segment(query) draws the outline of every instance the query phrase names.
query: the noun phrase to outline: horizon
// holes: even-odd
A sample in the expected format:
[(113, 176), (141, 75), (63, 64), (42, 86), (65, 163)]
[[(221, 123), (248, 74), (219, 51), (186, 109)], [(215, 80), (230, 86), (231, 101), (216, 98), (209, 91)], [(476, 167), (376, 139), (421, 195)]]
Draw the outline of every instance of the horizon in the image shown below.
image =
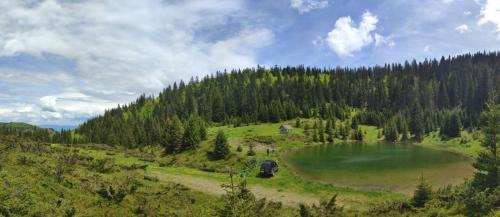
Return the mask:
[(181, 80), (187, 81), (192, 77), (203, 77), (220, 71), (261, 66), (267, 67), (306, 66), (319, 68), (356, 67), (369, 67), (415, 60), (419, 62), (445, 57), (486, 52), (498, 52), (500, 48), (500, 0), (435, 0), (396, 2), (387, 0), (378, 2), (355, 1), (307, 0), (254, 1), (242, 0), (218, 2), (214, 1), (191, 1), (187, 2), (150, 0), (138, 2), (96, 1), (71, 2), (55, 0), (1, 2), (0, 9), (5, 12), (0, 17), (0, 122), (22, 122), (38, 125), (77, 126), (90, 118), (100, 115), (107, 109), (129, 103), (142, 94), (156, 95), (165, 87)]

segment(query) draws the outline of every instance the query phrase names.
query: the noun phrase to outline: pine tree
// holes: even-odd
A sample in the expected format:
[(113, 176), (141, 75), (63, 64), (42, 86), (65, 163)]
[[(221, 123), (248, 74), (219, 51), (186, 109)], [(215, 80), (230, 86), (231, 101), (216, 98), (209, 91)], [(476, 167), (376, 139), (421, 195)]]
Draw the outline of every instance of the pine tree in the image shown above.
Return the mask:
[(314, 142), (318, 142), (319, 141), (318, 136), (318, 129), (315, 128), (313, 131), (312, 139)]
[(181, 148), (183, 140), (183, 128), (180, 119), (176, 116), (172, 118), (168, 124), (167, 129), (168, 138), (167, 140), (167, 144), (164, 144), (166, 153), (175, 153), (181, 151)]
[(323, 121), (321, 118), (319, 121), (318, 128), (319, 136), (318, 134), (319, 138), (319, 141), (323, 143), (325, 143), (325, 131), (323, 123)]
[(441, 127), (440, 132), (441, 136), (446, 137), (452, 137), (450, 138), (460, 137), (460, 136), (462, 125), (458, 112), (455, 111), (450, 114), (448, 114), (444, 122), (444, 125)]
[(331, 119), (327, 121), (326, 134), (327, 132), (327, 140), (329, 143), (333, 143), (334, 139), (333, 122)]
[(212, 153), (215, 160), (216, 159), (217, 160), (226, 158), (229, 155), (230, 151), (226, 136), (222, 130), (219, 130), (217, 134), (216, 139), (214, 143), (214, 148)]
[(422, 142), (425, 133), (424, 118), (423, 110), (418, 102), (413, 103), (413, 110), (411, 114), (411, 117), (410, 130), (414, 135), (415, 140), (420, 142), (421, 140)]
[(188, 121), (187, 125), (185, 128), (183, 136), (183, 143), (181, 149), (184, 150), (193, 150), (197, 148), (201, 140), (200, 130), (198, 126), (198, 123), (194, 117), (191, 117)]
[(383, 130), (385, 138), (386, 141), (395, 142), (398, 140), (398, 133), (397, 128), (393, 120), (390, 120), (384, 128)]
[(295, 123), (295, 127), (297, 128), (301, 128), (301, 122), (299, 118), (297, 118)]
[(483, 122), (482, 132), (484, 133), (484, 137), (480, 145), (486, 149), (477, 156), (476, 161), (473, 165), (476, 170), (473, 181), (475, 187), (482, 190), (488, 188), (493, 189), (498, 188), (500, 179), (500, 158), (497, 150), (500, 144), (500, 104), (487, 104), (487, 110), (482, 114)]
[(305, 123), (304, 126), (304, 134), (307, 139), (310, 135), (310, 127), (308, 123)]
[(423, 176), (422, 174), (420, 182), (415, 191), (413, 197), (413, 203), (415, 207), (424, 207), (428, 200), (429, 201), (431, 199), (432, 189), (430, 185), (425, 181)]

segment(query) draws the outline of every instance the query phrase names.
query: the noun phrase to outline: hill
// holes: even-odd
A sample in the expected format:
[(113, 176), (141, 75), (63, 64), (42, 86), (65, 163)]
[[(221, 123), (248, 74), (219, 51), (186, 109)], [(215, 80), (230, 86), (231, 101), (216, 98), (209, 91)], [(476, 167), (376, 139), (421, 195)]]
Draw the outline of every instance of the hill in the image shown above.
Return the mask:
[(36, 127), (36, 126), (21, 122), (14, 122), (4, 123), (0, 122), (0, 127), (3, 128), (9, 128), (21, 130), (30, 130)]
[(473, 128), (478, 126), (480, 113), (484, 108), (485, 103), (493, 92), (500, 89), (500, 54), (496, 52), (468, 54), (432, 60), (406, 62), (402, 64), (387, 64), (383, 66), (352, 68), (321, 69), (300, 66), (294, 67), (251, 68), (220, 73), (208, 76), (202, 79), (192, 78), (187, 84), (182, 81), (165, 88), (157, 97), (141, 95), (135, 102), (106, 111), (104, 115), (89, 120), (76, 129), (81, 142), (103, 143), (131, 147), (150, 145), (164, 145), (168, 143), (168, 127), (177, 119), (186, 125), (189, 119), (194, 118), (209, 124), (232, 124), (237, 125), (249, 123), (277, 122), (297, 118), (320, 118), (324, 120), (352, 120), (352, 125), (363, 124), (386, 128), (391, 140), (397, 140), (402, 136), (421, 141), (426, 133), (441, 129), (448, 129), (447, 125), (458, 126), (452, 130), (442, 132), (443, 136), (454, 137), (461, 128)]

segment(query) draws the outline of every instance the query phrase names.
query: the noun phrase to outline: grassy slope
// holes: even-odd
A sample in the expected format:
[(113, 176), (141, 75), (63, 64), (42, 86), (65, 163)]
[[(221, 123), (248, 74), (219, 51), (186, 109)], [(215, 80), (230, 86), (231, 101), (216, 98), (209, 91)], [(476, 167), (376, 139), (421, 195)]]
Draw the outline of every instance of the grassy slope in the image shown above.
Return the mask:
[[(0, 215), (8, 213), (12, 216), (67, 216), (74, 209), (77, 216), (132, 216), (132, 213), (143, 213), (154, 216), (160, 213), (178, 216), (193, 216), (193, 214), (213, 215), (214, 208), (218, 203), (216, 198), (204, 193), (190, 190), (185, 187), (169, 182), (159, 182), (145, 178), (146, 172), (139, 170), (120, 169), (119, 164), (110, 163), (114, 171), (104, 173), (95, 171), (88, 167), (95, 161), (84, 158), (85, 154), (76, 149), (55, 145), (51, 147), (40, 145), (30, 149), (22, 150), (18, 147), (10, 148), (0, 143), (0, 193)], [(123, 186), (127, 189), (133, 185), (137, 187), (134, 193), (128, 193), (121, 202), (115, 202), (99, 196), (98, 191), (101, 186), (114, 186), (115, 190)], [(59, 182), (57, 177), (59, 165), (63, 168), (62, 178)], [(68, 163), (70, 158), (74, 158), (74, 163)], [(147, 204), (142, 201), (149, 201)]]
[[(81, 145), (72, 147), (82, 156), (90, 156), (98, 159), (107, 158), (112, 158), (117, 165), (149, 164), (145, 174), (157, 175), (162, 182), (156, 183), (144, 181), (145, 188), (159, 191), (164, 187), (165, 181), (186, 182), (191, 179), (192, 183), (203, 181), (210, 185), (200, 185), (193, 190), (200, 190), (207, 193), (222, 192), (220, 188), (212, 191), (207, 191), (203, 187), (217, 188), (221, 183), (229, 183), (228, 171), (241, 172), (246, 164), (254, 159), (260, 162), (265, 159), (281, 160), (280, 155), (288, 150), (313, 145), (308, 140), (304, 138), (302, 129), (293, 129), (292, 133), (285, 135), (279, 134), (279, 127), (282, 123), (277, 124), (263, 124), (238, 127), (223, 126), (213, 127), (208, 129), (209, 139), (203, 142), (197, 151), (191, 151), (172, 156), (161, 156), (162, 149), (158, 147), (147, 147), (140, 150), (129, 150), (118, 148), (109, 148), (99, 145)], [(308, 181), (296, 176), (288, 169), (284, 163), (280, 163), (280, 170), (276, 177), (269, 179), (262, 179), (255, 176), (258, 172), (258, 164), (245, 173), (249, 187), (256, 195), (282, 201), (287, 205), (292, 205), (297, 208), (296, 203), (316, 203), (320, 199), (325, 199), (335, 194), (339, 194), (339, 201), (348, 209), (365, 210), (369, 208), (371, 204), (389, 200), (407, 198), (408, 196), (390, 192), (377, 192), (337, 187), (330, 184)], [(52, 178), (43, 175), (33, 167), (15, 165), (17, 155), (13, 155), (8, 158), (4, 158), (3, 176), (10, 180), (23, 180), (17, 186), (35, 186), (29, 190), (32, 195), (44, 195), (36, 200), (51, 201), (57, 200), (59, 192), (63, 192), (70, 201), (83, 201), (76, 204), (77, 208), (92, 206), (103, 200), (87, 192), (80, 192), (59, 187)], [(463, 132), (462, 137), (467, 139), (454, 139), (442, 142), (435, 132), (426, 137), (420, 145), (459, 152), (473, 157), (479, 149), (477, 132)], [(209, 156), (217, 130), (223, 130), (229, 139), (232, 155), (226, 160), (210, 161)], [(76, 165), (76, 170), (67, 176), (71, 183), (78, 185), (83, 185), (81, 180), (94, 176), (95, 172), (89, 171), (84, 167)], [(365, 143), (374, 144), (380, 141), (379, 134), (381, 130), (371, 126), (360, 126), (365, 133)], [(192, 190), (192, 197), (198, 198), (199, 204), (193, 205), (192, 209), (212, 209), (207, 207), (213, 197)], [(126, 176), (128, 172), (99, 175), (105, 179), (111, 180)], [(53, 162), (48, 156), (27, 154), (38, 162)], [(246, 156), (250, 143), (255, 145), (256, 156)], [(54, 149), (68, 149), (61, 145), (53, 145)], [(266, 149), (275, 150), (267, 157)], [(243, 148), (242, 152), (235, 151), (238, 146)], [(46, 186), (56, 185), (49, 191)], [(15, 171), (27, 171), (16, 175)], [(206, 170), (214, 170), (217, 172), (206, 172)], [(123, 206), (134, 202), (125, 202)], [(130, 211), (130, 207), (122, 209)], [(95, 209), (88, 212), (97, 212)]]
[[(289, 135), (280, 135), (279, 126), (284, 123), (263, 124), (238, 127), (224, 126), (213, 127), (208, 129), (209, 139), (203, 142), (197, 151), (190, 151), (173, 156), (160, 157), (161, 149), (147, 148), (141, 151), (152, 153), (156, 162), (151, 164), (150, 169), (158, 174), (171, 174), (188, 177), (201, 178), (219, 183), (224, 183), (228, 181), (228, 170), (237, 173), (243, 170), (245, 162), (255, 159), (259, 162), (265, 159), (273, 159), (280, 162), (280, 154), (291, 149), (300, 148), (310, 145), (314, 145), (304, 138), (302, 129), (294, 129)], [(290, 192), (325, 199), (334, 194), (339, 194), (340, 201), (349, 208), (361, 204), (364, 208), (368, 204), (390, 199), (400, 199), (408, 196), (390, 192), (376, 192), (337, 187), (329, 184), (308, 181), (296, 176), (287, 168), (285, 164), (281, 162), (279, 174), (271, 179), (262, 179), (254, 176), (258, 173), (258, 165), (252, 168), (246, 175), (246, 179), (250, 187), (255, 186), (286, 192)], [(463, 132), (464, 137), (468, 138), (466, 143), (459, 145), (460, 139), (455, 139), (443, 142), (434, 134), (428, 135), (420, 145), (428, 147), (456, 151), (471, 156), (479, 150), (477, 139), (473, 139), (469, 133)], [(232, 156), (225, 160), (213, 161), (209, 160), (210, 153), (215, 135), (218, 130), (223, 130), (228, 138), (231, 148)], [(108, 156), (102, 151), (89, 150), (89, 155), (99, 157), (113, 157), (120, 163), (128, 164), (141, 162), (138, 158), (127, 156), (123, 154)], [(361, 126), (362, 131), (365, 132), (365, 144), (375, 144), (381, 141), (378, 136), (381, 129), (371, 126)], [(256, 156), (246, 156), (250, 143), (255, 145)], [(275, 150), (270, 156), (266, 156), (266, 149)], [(243, 148), (242, 152), (235, 151), (238, 146)], [(207, 172), (201, 170), (208, 170), (216, 172)], [(292, 124), (293, 120), (285, 123)], [(164, 165), (159, 167), (158, 162)]]

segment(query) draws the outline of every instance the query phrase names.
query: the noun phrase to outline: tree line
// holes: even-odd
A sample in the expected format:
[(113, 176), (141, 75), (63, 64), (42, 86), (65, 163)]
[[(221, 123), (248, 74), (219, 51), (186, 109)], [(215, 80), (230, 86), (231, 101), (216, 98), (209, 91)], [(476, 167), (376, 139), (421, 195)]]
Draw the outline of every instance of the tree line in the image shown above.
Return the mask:
[[(174, 141), (167, 132), (170, 125), (178, 119), (186, 129), (190, 119), (196, 118), (205, 125), (216, 123), (240, 125), (249, 123), (276, 122), (298, 118), (319, 118), (325, 120), (344, 120), (350, 118), (358, 124), (372, 125), (384, 128), (384, 135), (392, 140), (407, 139), (421, 140), (426, 133), (440, 129), (443, 136), (455, 137), (462, 128), (478, 127), (479, 115), (484, 108), (486, 100), (492, 91), (500, 89), (500, 52), (481, 52), (419, 62), (415, 61), (371, 67), (322, 69), (299, 66), (295, 67), (261, 67), (221, 72), (201, 78), (193, 78), (187, 83), (181, 81), (165, 88), (157, 97), (141, 95), (135, 102), (108, 110), (103, 114), (84, 123), (75, 131), (79, 135), (78, 142), (107, 143), (132, 147), (153, 144), (162, 145), (162, 141)], [(353, 108), (358, 111), (351, 117)], [(458, 127), (452, 130), (449, 126)]]

